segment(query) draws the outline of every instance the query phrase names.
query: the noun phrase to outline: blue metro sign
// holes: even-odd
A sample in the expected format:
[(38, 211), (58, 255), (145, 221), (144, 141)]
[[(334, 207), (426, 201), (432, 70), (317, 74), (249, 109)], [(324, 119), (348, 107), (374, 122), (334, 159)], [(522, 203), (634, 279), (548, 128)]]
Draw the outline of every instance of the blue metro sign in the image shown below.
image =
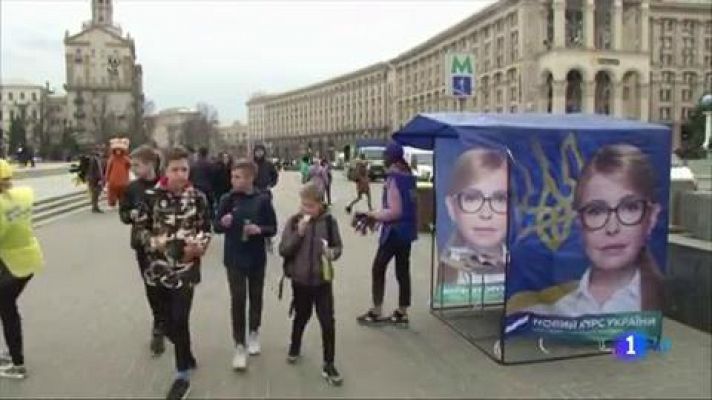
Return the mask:
[(452, 92), (454, 96), (472, 96), (472, 76), (453, 76), (451, 84), (452, 84)]

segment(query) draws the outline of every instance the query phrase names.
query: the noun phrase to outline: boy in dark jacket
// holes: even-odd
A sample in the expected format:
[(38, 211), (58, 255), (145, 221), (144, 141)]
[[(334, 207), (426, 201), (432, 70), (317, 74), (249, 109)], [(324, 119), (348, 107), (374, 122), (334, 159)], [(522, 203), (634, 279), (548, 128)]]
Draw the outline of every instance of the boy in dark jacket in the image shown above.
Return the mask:
[(122, 223), (132, 225), (130, 244), (135, 251), (140, 273), (145, 287), (147, 297), (153, 316), (152, 338), (150, 344), (150, 349), (154, 356), (160, 356), (165, 350), (164, 340), (165, 324), (164, 312), (160, 309), (162, 302), (161, 297), (164, 292), (159, 286), (147, 284), (143, 279), (143, 275), (149, 267), (149, 262), (147, 254), (139, 241), (137, 224), (141, 218), (146, 218), (147, 212), (146, 191), (153, 188), (157, 183), (156, 168), (160, 160), (158, 154), (148, 146), (141, 146), (131, 154), (132, 169), (136, 177), (128, 186), (120, 200), (119, 207), (119, 215)]
[(195, 285), (200, 282), (200, 259), (207, 249), (210, 239), (210, 229), (209, 206), (205, 195), (193, 187), (188, 178), (190, 169), (187, 151), (179, 147), (169, 151), (166, 155), (165, 177), (160, 179), (156, 187), (147, 191), (147, 212), (145, 216), (140, 215), (136, 224), (138, 230), (137, 235), (148, 256), (149, 266), (144, 275), (147, 284), (161, 287), (166, 292), (162, 299), (161, 309), (165, 314), (166, 327), (165, 334), (175, 347), (177, 375), (168, 394), (168, 399), (185, 399), (190, 389), (190, 373), (197, 365), (191, 349), (189, 319)]
[[(269, 196), (255, 187), (254, 182), (258, 167), (250, 160), (239, 160), (234, 163), (231, 173), (232, 190), (221, 198), (214, 223), (216, 233), (225, 233), (224, 261), (227, 271), (231, 300), (232, 328), (236, 349), (232, 364), (234, 369), (243, 370), (247, 368), (247, 355), (256, 355), (260, 353), (258, 332), (261, 322), (263, 294), (266, 260), (265, 239), (275, 235), (277, 228), (276, 215)], [(246, 347), (245, 311), (248, 291), (249, 295), (249, 334)]]
[(342, 378), (334, 366), (335, 346), (335, 327), (333, 289), (332, 285), (333, 275), (332, 262), (340, 257), (342, 250), (342, 244), (336, 220), (326, 211), (322, 199), (325, 193), (316, 185), (310, 182), (300, 191), (301, 203), (301, 211), (290, 218), (284, 229), (279, 247), (280, 254), (285, 260), (286, 275), (292, 278), (294, 316), (290, 347), (287, 361), (294, 364), (300, 357), (302, 335), (312, 313), (312, 308), (316, 308), (317, 316), (321, 325), (324, 363), (322, 375), (331, 384), (338, 385), (342, 383)]

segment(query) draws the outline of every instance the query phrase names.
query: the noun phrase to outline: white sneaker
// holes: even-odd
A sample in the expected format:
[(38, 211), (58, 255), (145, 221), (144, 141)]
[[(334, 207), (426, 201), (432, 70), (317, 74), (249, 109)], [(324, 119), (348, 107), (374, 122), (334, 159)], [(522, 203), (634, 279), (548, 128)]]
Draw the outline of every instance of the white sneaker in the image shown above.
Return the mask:
[(232, 361), (232, 365), (233, 369), (238, 370), (245, 370), (247, 367), (247, 353), (245, 348), (243, 345), (239, 345), (236, 347), (236, 351)]
[(258, 332), (250, 332), (247, 339), (247, 346), (249, 355), (253, 355), (252, 356), (260, 354), (261, 350), (261, 347), (259, 341), (259, 336)]
[(4, 351), (0, 352), (0, 370), (8, 369), (9, 368), (13, 366), (13, 363), (11, 358), (8, 352)]

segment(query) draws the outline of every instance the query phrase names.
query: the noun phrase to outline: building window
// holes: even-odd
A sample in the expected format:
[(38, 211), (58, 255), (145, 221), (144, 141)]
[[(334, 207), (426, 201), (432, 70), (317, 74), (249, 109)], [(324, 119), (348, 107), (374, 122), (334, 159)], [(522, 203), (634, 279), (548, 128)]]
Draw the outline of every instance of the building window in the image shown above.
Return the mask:
[(24, 92), (20, 92), (20, 100), (24, 100), (25, 98), (25, 94)]
[(690, 101), (692, 97), (690, 89), (683, 89), (682, 92), (682, 100), (685, 101)]
[(0, 111), (0, 121), (2, 121), (3, 117), (3, 113), (1, 109)]
[(665, 30), (670, 31), (671, 31), (674, 29), (675, 21), (672, 19), (665, 19), (664, 22), (664, 26)]
[(684, 121), (688, 119), (689, 109), (685, 107), (682, 107), (681, 110), (681, 120)]
[(11, 110), (10, 113), (10, 119), (11, 121), (15, 119), (15, 114), (14, 110)]
[(32, 97), (32, 101), (37, 101), (37, 96), (35, 92), (33, 92), (31, 96)]
[(660, 119), (664, 121), (669, 121), (670, 119), (670, 108), (668, 107), (664, 107), (660, 108)]
[(13, 93), (12, 92), (8, 92), (8, 100), (12, 101), (14, 97)]
[(37, 120), (38, 114), (37, 115), (37, 110), (33, 109), (32, 112), (32, 118), (35, 120)]
[(684, 81), (689, 85), (694, 86), (696, 83), (696, 74), (694, 73), (688, 72), (684, 74)]
[(660, 97), (660, 101), (667, 102), (669, 102), (671, 97), (671, 89), (669, 89), (663, 88), (665, 89), (660, 89), (660, 93), (659, 91)]

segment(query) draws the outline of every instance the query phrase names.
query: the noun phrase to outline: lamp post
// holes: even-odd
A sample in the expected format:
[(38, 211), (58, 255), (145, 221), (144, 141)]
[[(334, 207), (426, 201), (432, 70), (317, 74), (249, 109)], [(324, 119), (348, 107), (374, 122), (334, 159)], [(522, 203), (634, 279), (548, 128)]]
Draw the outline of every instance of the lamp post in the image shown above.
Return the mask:
[(700, 100), (700, 105), (704, 114), (706, 118), (705, 129), (705, 138), (701, 148), (708, 150), (712, 150), (709, 146), (710, 144), (710, 139), (712, 135), (712, 94), (707, 94), (702, 96)]

